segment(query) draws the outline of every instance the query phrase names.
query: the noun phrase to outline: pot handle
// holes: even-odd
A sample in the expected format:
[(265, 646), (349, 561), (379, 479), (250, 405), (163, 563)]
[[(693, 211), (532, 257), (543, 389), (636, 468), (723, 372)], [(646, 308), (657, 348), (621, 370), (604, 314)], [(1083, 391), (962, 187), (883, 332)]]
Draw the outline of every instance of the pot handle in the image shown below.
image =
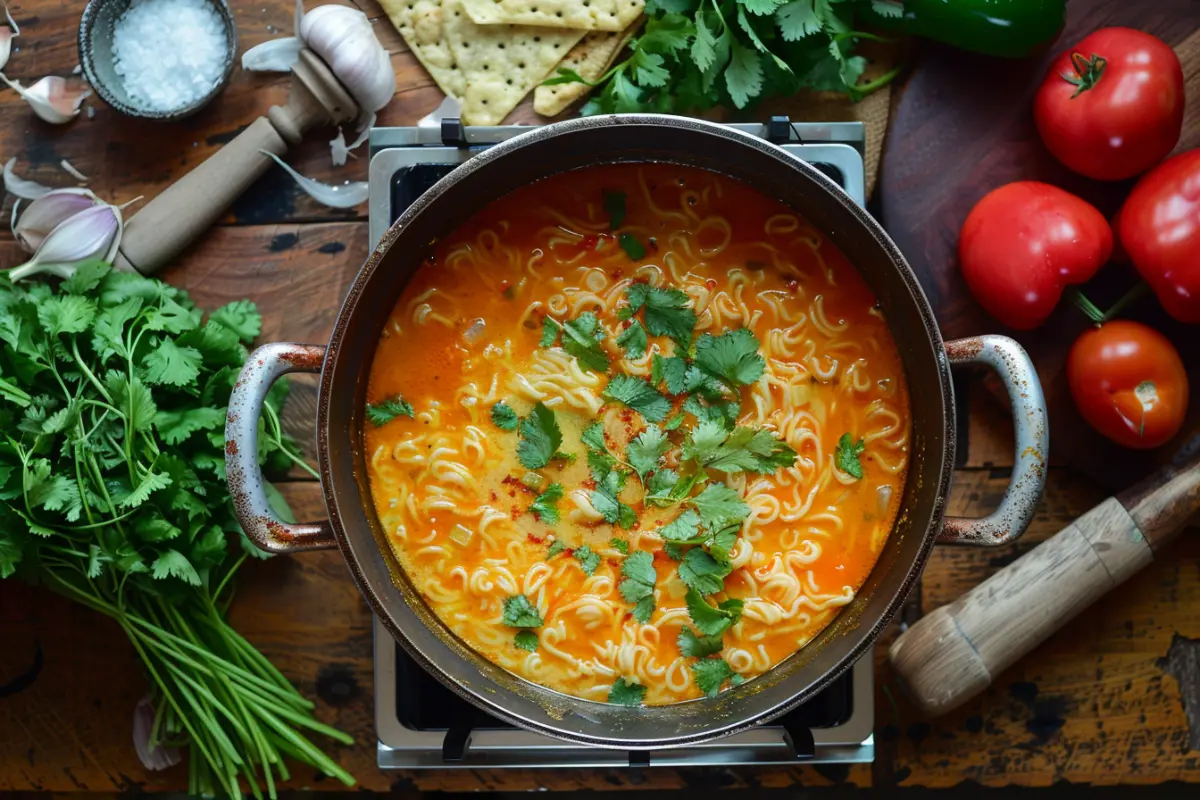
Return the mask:
[(291, 525), (279, 519), (269, 506), (265, 490), (265, 481), (258, 462), (258, 423), (267, 393), (277, 379), (291, 372), (320, 373), (327, 347), (294, 343), (272, 343), (260, 347), (251, 353), (232, 392), (227, 412), (225, 439), (227, 481), (236, 516), (250, 540), (261, 549), (276, 554), (336, 547), (336, 541), (329, 521)]
[(947, 342), (945, 346), (951, 365), (981, 364), (995, 371), (1003, 384), (1011, 401), (1015, 433), (1014, 467), (1010, 483), (998, 508), (991, 514), (982, 518), (947, 517), (937, 542), (989, 546), (1003, 545), (1018, 538), (1029, 526), (1044, 489), (1049, 442), (1046, 405), (1038, 375), (1026, 351), (1012, 338), (995, 335), (985, 335)]

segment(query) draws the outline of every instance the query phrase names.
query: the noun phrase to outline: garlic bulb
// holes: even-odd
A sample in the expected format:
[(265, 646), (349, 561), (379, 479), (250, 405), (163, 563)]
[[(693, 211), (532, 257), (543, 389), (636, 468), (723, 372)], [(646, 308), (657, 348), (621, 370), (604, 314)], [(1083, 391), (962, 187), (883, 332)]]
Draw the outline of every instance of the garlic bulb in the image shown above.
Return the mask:
[(304, 14), (299, 37), (322, 58), (359, 104), (364, 116), (376, 112), (385, 106), (395, 93), (395, 78), (388, 55), (375, 35), (373, 27), (364, 13), (353, 8), (340, 5), (324, 5)]
[(4, 15), (9, 27), (0, 28), (0, 71), (5, 67), (11, 54), (12, 40), (20, 35), (20, 30), (10, 13), (6, 3), (4, 5)]
[(53, 190), (32, 202), (21, 215), (13, 230), (20, 245), (30, 253), (35, 252), (42, 244), (47, 235), (61, 223), (100, 202), (93, 193), (85, 189), (66, 188)]
[(77, 213), (62, 221), (45, 235), (32, 259), (8, 271), (9, 277), (14, 282), (39, 273), (49, 273), (64, 278), (69, 277), (80, 263), (96, 260), (111, 262), (119, 246), (123, 229), (121, 209), (105, 203), (100, 203)]

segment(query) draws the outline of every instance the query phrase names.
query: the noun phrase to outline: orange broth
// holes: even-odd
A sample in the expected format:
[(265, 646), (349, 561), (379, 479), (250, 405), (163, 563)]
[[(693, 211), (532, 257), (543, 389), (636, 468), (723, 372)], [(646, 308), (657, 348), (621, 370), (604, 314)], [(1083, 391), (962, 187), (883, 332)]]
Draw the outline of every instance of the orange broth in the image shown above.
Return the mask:
[[(668, 337), (651, 335), (646, 355), (628, 359), (616, 339), (630, 323), (620, 318), (633, 283), (683, 290), (697, 319), (695, 336), (750, 328), (766, 365), (762, 376), (740, 388), (738, 425), (771, 432), (798, 453), (794, 465), (770, 473), (703, 471), (709, 484), (726, 483), (750, 509), (727, 560), (731, 570), (709, 604), (736, 597), (744, 603), (739, 621), (724, 632), (719, 653), (737, 682), (755, 677), (803, 647), (849, 602), (872, 568), (895, 519), (904, 484), (910, 431), (907, 390), (895, 345), (873, 295), (842, 254), (789, 208), (730, 178), (675, 165), (622, 165), (590, 168), (550, 178), (494, 202), (435, 247), (396, 303), (371, 367), (367, 402), (376, 404), (400, 394), (415, 414), (364, 428), (375, 509), (399, 561), (435, 613), (471, 647), (514, 674), (566, 693), (605, 702), (617, 681), (644, 688), (644, 703), (664, 704), (702, 696), (695, 658), (682, 655), (678, 640), (684, 627), (700, 633), (687, 608), (687, 587), (659, 532), (690, 506), (648, 507), (642, 481), (630, 474), (618, 498), (637, 514), (630, 531), (604, 520), (590, 500), (596, 487), (581, 434), (591, 422), (602, 422), (608, 449), (626, 461), (627, 445), (648, 426), (640, 413), (602, 394), (614, 374), (651, 375), (654, 355), (670, 356), (677, 346)], [(520, 434), (492, 422), (491, 407), (501, 400), (524, 419), (539, 400), (552, 410), (563, 435), (560, 449), (573, 457), (531, 471), (517, 459)], [(605, 374), (588, 369), (559, 346), (541, 347), (542, 316), (566, 322), (594, 312), (607, 334), (600, 347), (612, 362)], [(625, 552), (649, 552), (656, 575), (650, 621), (638, 622), (622, 587)], [(523, 594), (541, 617), (534, 651), (517, 646), (519, 629), (505, 622), (505, 600)], [(660, 469), (690, 470), (680, 448), (698, 424), (690, 413), (674, 432)], [(553, 482), (563, 487), (557, 525), (529, 512), (534, 499)], [(847, 471), (836, 455), (842, 434), (862, 443), (860, 479)], [(613, 232), (604, 193), (625, 194), (625, 218)], [(620, 235), (633, 236), (647, 251), (638, 262), (620, 245)], [(685, 399), (672, 395), (670, 421)]]

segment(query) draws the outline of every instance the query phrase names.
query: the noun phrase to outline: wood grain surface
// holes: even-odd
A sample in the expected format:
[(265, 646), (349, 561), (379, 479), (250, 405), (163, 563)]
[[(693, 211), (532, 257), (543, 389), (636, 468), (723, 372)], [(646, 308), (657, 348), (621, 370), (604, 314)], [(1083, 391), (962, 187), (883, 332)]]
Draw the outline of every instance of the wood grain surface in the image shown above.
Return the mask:
[[(1168, 460), (1176, 445), (1200, 429), (1200, 396), (1193, 399), (1188, 425), (1175, 441), (1153, 452), (1133, 453), (1107, 441), (1082, 421), (1073, 405), (1062, 372), (1069, 345), (1089, 325), (1085, 317), (1065, 300), (1042, 329), (1030, 332), (1012, 332), (986, 314), (971, 298), (958, 271), (956, 252), (959, 229), (973, 205), (988, 191), (1015, 180), (1038, 180), (1057, 185), (1090, 201), (1111, 219), (1135, 181), (1103, 183), (1072, 174), (1043, 147), (1033, 122), (1032, 98), (1053, 56), (1101, 26), (1124, 25), (1151, 32), (1174, 46), (1184, 66), (1187, 119), (1177, 152), (1200, 145), (1200, 3), (1185, 0), (1133, 3), (1122, 0), (1073, 0), (1068, 5), (1068, 25), (1054, 46), (1041, 57), (1015, 62), (969, 55), (933, 44), (923, 49), (921, 66), (907, 83), (894, 111), (885, 148), (880, 195), (883, 222), (911, 262), (934, 306), (944, 334), (949, 338), (985, 333), (1005, 333), (1019, 339), (1036, 362), (1049, 403), (1052, 457), (1069, 464), (1116, 492)], [(1173, 338), (1190, 370), (1200, 369), (1200, 339), (1194, 328), (1172, 321), (1149, 296), (1128, 310), (1127, 316), (1149, 323)], [(1136, 282), (1130, 267), (1115, 263), (1105, 267), (1083, 291), (1104, 309)]]
[[(1192, 535), (1001, 676), (985, 694), (948, 716), (929, 723), (900, 695), (882, 657), (892, 634), (877, 648), (876, 761), (873, 765), (742, 769), (379, 772), (374, 765), (370, 616), (339, 555), (315, 552), (251, 565), (240, 582), (232, 620), (317, 705), (317, 716), (355, 735), (356, 746), (329, 750), (368, 790), (645, 789), (854, 785), (947, 786), (973, 780), (981, 785), (1200, 781), (1200, 539)], [(183, 767), (152, 774), (141, 768), (129, 740), (132, 709), (147, 688), (135, 655), (115, 625), (36, 587), (3, 580), (0, 584), (0, 686), (9, 687), (0, 699), (0, 792), (31, 790), (71, 792), (178, 791), (187, 784)], [(334, 212), (315, 206), (274, 171), (254, 186), (226, 219), (161, 277), (185, 288), (207, 309), (244, 296), (257, 302), (264, 315), (263, 340), (322, 341), (330, 333), (343, 293), (367, 254), (363, 211)], [(51, 184), (71, 183), (56, 163), (68, 157), (105, 197), (117, 200), (158, 193), (285, 94), (286, 78), (235, 74), (233, 82), (215, 106), (183, 123), (157, 126), (123, 120), (104, 107), (58, 129), (41, 123), (8, 91), (0, 93), (0, 153), (19, 156), (19, 172)], [(1020, 543), (994, 551), (937, 548), (906, 616), (944, 605), (1096, 504), (1107, 493), (1071, 469), (1053, 468), (1033, 526)], [(981, 515), (995, 507), (1005, 487), (1012, 456), (1011, 430), (1003, 412), (976, 391), (965, 402), (969, 442), (948, 503), (952, 514)], [(21, 0), (10, 6), (23, 32), (6, 74), (22, 80), (72, 71), (80, 0)], [(393, 56), (399, 92), (380, 122), (408, 125), (436, 105), (441, 95), (387, 27), (377, 26)], [(262, 0), (235, 5), (243, 48), (291, 29), (291, 5), (284, 0)], [(298, 380), (285, 415), (290, 430), (311, 452), (313, 384)], [(324, 510), (318, 486), (298, 479), (281, 487), (300, 517), (318, 517)], [(317, 135), (292, 158), (300, 169), (319, 178), (332, 179), (325, 140)], [(298, 770), (293, 788), (339, 789), (338, 782)], [(21, 255), (6, 233), (0, 235), (0, 265), (12, 265)], [(336, 178), (365, 178), (365, 158), (359, 158)], [(369, 17), (379, 9), (364, 1)]]

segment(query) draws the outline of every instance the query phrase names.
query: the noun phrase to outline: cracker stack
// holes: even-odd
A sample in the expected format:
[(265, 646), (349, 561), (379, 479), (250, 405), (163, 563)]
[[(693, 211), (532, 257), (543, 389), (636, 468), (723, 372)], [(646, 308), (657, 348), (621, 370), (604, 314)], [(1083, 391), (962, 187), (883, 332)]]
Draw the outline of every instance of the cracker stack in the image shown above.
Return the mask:
[(586, 80), (595, 82), (607, 71), (641, 22), (644, 0), (381, 0), (383, 8), (410, 48), (445, 93), (462, 101), (463, 122), (474, 125), (499, 125), (531, 90), (535, 90), (534, 109), (540, 114), (553, 117), (591, 89), (581, 82), (546, 86), (539, 85), (561, 67), (572, 69)]

